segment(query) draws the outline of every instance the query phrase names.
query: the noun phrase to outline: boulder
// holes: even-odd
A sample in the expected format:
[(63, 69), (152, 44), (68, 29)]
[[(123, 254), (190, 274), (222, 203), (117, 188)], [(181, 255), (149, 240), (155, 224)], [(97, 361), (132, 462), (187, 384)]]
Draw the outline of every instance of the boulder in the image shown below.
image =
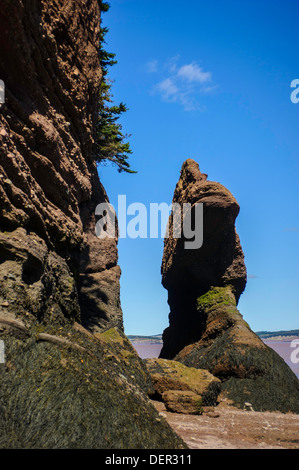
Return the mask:
[(191, 391), (171, 390), (164, 392), (162, 396), (163, 401), (165, 405), (167, 411), (178, 413), (189, 414), (202, 414), (203, 411), (202, 406), (202, 397)]
[(209, 371), (186, 366), (179, 362), (171, 360), (159, 359), (158, 358), (144, 360), (147, 369), (151, 377), (154, 393), (152, 393), (152, 397), (164, 400), (164, 394), (169, 391), (193, 392), (197, 398), (200, 397), (202, 406), (211, 406), (216, 405), (218, 393), (220, 392), (220, 380), (212, 375)]
[(0, 449), (159, 449), (164, 448), (181, 449), (186, 447), (184, 443), (161, 417), (148, 399), (150, 380), (144, 365), (121, 330), (114, 328), (100, 334), (94, 335), (77, 323), (57, 328), (39, 324), (33, 327), (23, 321), (0, 316), (0, 334), (5, 346), (5, 363), (0, 365)]

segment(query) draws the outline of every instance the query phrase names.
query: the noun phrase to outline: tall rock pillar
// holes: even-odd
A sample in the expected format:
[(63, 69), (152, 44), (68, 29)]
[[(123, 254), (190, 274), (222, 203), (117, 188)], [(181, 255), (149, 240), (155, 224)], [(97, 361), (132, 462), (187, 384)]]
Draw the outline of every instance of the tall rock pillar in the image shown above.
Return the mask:
[(239, 406), (244, 406), (244, 402), (251, 402), (255, 410), (299, 411), (299, 382), (295, 375), (280, 356), (265, 344), (250, 328), (237, 308), (238, 300), (246, 285), (246, 270), (242, 248), (235, 227), (235, 221), (239, 211), (239, 205), (231, 193), (219, 183), (208, 181), (207, 175), (201, 173), (196, 162), (189, 159), (183, 164), (179, 180), (174, 191), (173, 202), (182, 206), (186, 203), (190, 204), (193, 212), (197, 203), (203, 203), (203, 243), (199, 249), (187, 249), (185, 245), (186, 239), (173, 237), (174, 214), (171, 214), (169, 222), (169, 237), (165, 238), (164, 251), (162, 263), (162, 284), (168, 291), (168, 302), (170, 307), (169, 326), (163, 333), (163, 347), (159, 357), (179, 361), (185, 365), (208, 370), (222, 381), (222, 393)]

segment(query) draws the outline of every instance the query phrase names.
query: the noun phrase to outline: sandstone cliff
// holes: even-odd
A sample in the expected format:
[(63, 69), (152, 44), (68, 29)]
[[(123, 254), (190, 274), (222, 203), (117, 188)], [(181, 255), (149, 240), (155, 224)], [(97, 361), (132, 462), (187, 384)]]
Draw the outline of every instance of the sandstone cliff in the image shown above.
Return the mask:
[(173, 203), (191, 203), (193, 210), (196, 203), (203, 203), (203, 245), (198, 249), (186, 249), (184, 245), (185, 239), (172, 237), (173, 215), (170, 216), (169, 238), (165, 238), (162, 266), (162, 284), (168, 291), (168, 300), (170, 308), (169, 327), (163, 332), (163, 347), (159, 357), (179, 361), (186, 365), (207, 370), (222, 381), (222, 393), (239, 406), (244, 406), (244, 402), (251, 402), (255, 410), (274, 410), (299, 412), (299, 383), (295, 375), (278, 354), (264, 344), (244, 320), (237, 308), (238, 300), (246, 285), (246, 271), (243, 252), (235, 228), (235, 220), (239, 211), (239, 205), (231, 193), (219, 183), (207, 181), (207, 175), (201, 174), (197, 162), (188, 159), (182, 166), (180, 178), (174, 193)]
[(5, 363), (0, 365), (0, 447), (39, 448), (115, 448), (184, 446), (182, 442), (159, 417), (147, 399), (148, 376), (142, 363), (122, 333), (123, 325), (119, 294), (120, 269), (117, 264), (117, 245), (114, 239), (102, 241), (95, 236), (95, 206), (109, 200), (99, 180), (93, 153), (94, 131), (98, 111), (97, 107), (101, 77), (98, 52), (100, 37), (100, 2), (96, 0), (79, 1), (47, 0), (2, 0), (0, 11), (0, 77), (5, 82), (6, 102), (1, 106), (0, 123), (0, 335), (5, 347)]
[[(119, 282), (120, 270), (117, 264), (117, 250), (115, 240), (100, 241), (95, 235), (94, 209), (97, 204), (109, 200), (99, 180), (93, 154), (93, 131), (96, 118), (101, 71), (99, 65), (98, 50), (100, 26), (98, 2), (79, 2), (75, 9), (75, 2), (4, 1), (1, 6), (0, 55), (0, 75), (5, 84), (6, 102), (1, 108), (0, 133), (1, 156), (0, 165), (0, 196), (1, 258), (0, 293), (2, 302), (9, 302), (4, 311), (12, 315), (23, 315), (45, 321), (82, 318), (87, 327), (109, 328), (115, 326), (122, 327), (122, 314), (119, 299)], [(6, 279), (8, 265), (3, 263), (9, 263), (10, 279)], [(61, 273), (65, 274), (61, 285)]]

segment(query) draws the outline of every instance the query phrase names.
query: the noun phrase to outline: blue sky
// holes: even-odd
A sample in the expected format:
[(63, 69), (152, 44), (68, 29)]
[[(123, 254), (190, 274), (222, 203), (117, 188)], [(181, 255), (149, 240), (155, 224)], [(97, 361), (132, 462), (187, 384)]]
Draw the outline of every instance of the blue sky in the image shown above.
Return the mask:
[[(131, 165), (137, 175), (119, 174), (113, 166), (99, 166), (99, 175), (116, 210), (118, 195), (126, 194), (127, 204), (138, 202), (145, 204), (166, 202), (170, 205), (182, 163), (188, 158), (194, 158), (211, 181), (218, 181), (227, 187), (237, 199), (241, 208), (236, 225), (244, 252), (248, 275), (247, 287), (239, 302), (239, 309), (254, 331), (299, 328), (299, 249), (298, 185), (299, 175), (299, 105), (291, 102), (291, 81), (299, 77), (298, 0), (211, 0), (192, 0), (185, 2), (174, 0), (111, 0), (111, 10), (103, 15), (103, 25), (108, 27), (107, 50), (116, 53), (117, 64), (110, 69), (115, 103), (124, 101), (130, 110), (121, 118), (124, 132), (131, 134), (130, 141), (132, 150)], [(168, 324), (167, 292), (162, 288), (160, 269), (163, 250), (163, 239), (124, 239), (119, 240), (119, 263), (122, 269), (121, 286), (121, 300), (124, 313), (125, 333), (130, 334), (160, 334)]]

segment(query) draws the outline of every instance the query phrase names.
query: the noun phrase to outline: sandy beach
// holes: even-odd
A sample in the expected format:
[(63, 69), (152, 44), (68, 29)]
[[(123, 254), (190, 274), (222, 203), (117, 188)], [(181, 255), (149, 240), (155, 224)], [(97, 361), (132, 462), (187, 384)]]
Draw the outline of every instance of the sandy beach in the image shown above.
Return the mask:
[[(181, 414), (168, 412), (162, 402), (151, 401), (160, 414), (186, 443), (190, 449), (299, 449), (299, 415), (290, 413), (268, 412), (262, 412), (239, 410), (222, 401), (212, 413), (207, 412), (200, 415)], [(286, 362), (299, 378), (299, 364), (292, 363), (291, 354), (294, 349), (291, 346), (291, 341), (265, 340), (265, 344), (273, 348)], [(158, 357), (162, 346), (161, 344), (133, 344), (141, 358)]]
[(177, 434), (184, 440), (190, 449), (299, 449), (299, 415), (290, 413), (243, 411), (224, 404), (218, 405), (215, 413), (199, 415), (180, 414), (167, 412), (162, 402), (152, 401), (152, 402), (162, 417), (164, 417)]

